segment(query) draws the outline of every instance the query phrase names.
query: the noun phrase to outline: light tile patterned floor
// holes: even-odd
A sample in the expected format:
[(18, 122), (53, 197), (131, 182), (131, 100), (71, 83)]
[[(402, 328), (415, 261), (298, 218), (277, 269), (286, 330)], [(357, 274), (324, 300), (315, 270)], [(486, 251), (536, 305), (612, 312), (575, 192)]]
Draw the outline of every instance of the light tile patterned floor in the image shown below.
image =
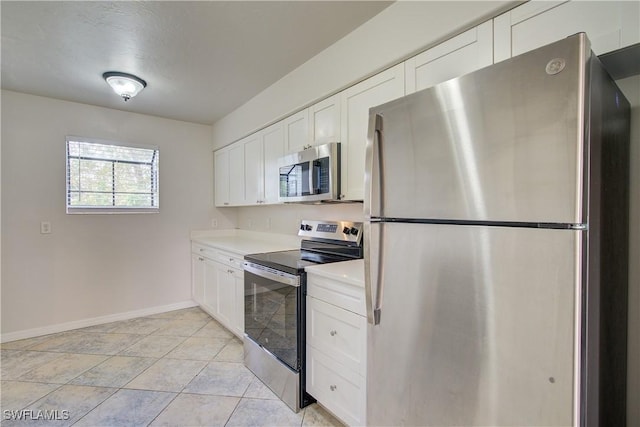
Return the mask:
[[(0, 402), (3, 426), (206, 426), (341, 426), (339, 422), (318, 405), (311, 405), (296, 414), (285, 405), (244, 366), (242, 343), (200, 308), (189, 308), (146, 317), (111, 323), (35, 338), (1, 344), (1, 375)], [(26, 418), (21, 420), (11, 419), (12, 415)], [(43, 420), (52, 417), (58, 420)]]

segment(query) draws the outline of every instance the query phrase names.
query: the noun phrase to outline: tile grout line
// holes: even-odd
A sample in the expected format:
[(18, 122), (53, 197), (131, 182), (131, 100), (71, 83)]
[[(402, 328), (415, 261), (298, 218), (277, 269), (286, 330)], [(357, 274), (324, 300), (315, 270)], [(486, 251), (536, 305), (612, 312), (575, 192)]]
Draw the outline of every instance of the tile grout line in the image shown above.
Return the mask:
[[(40, 383), (55, 386), (55, 388), (43, 396), (28, 403), (25, 408), (47, 398), (53, 393), (68, 385), (73, 386), (109, 389), (113, 391), (100, 399), (98, 403), (83, 413), (73, 424), (77, 424), (118, 393), (128, 390), (135, 390), (149, 392), (154, 392), (172, 393), (173, 395), (145, 425), (149, 426), (158, 420), (165, 411), (182, 395), (205, 396), (220, 398), (235, 398), (237, 401), (230, 412), (226, 417), (225, 426), (229, 424), (234, 415), (244, 416), (238, 412), (242, 407), (242, 402), (251, 400), (258, 401), (270, 401), (275, 400), (268, 397), (247, 397), (248, 392), (255, 381), (259, 381), (256, 376), (248, 383), (240, 396), (221, 393), (210, 394), (206, 392), (186, 392), (187, 388), (211, 363), (228, 363), (236, 365), (243, 365), (241, 358), (237, 353), (235, 345), (242, 345), (241, 341), (209, 315), (201, 316), (194, 313), (204, 313), (193, 309), (186, 309), (173, 317), (161, 317), (169, 324), (178, 321), (177, 332), (189, 332), (185, 335), (165, 335), (156, 333), (169, 325), (165, 325), (143, 333), (135, 329), (130, 332), (123, 329), (117, 332), (103, 331), (80, 331), (88, 335), (100, 334), (115, 337), (121, 335), (138, 335), (139, 339), (114, 353), (109, 354), (101, 353), (70, 353), (66, 351), (36, 350), (30, 350), (30, 348), (45, 344), (48, 340), (69, 334), (73, 335), (74, 331), (69, 331), (53, 334), (48, 339), (36, 342), (22, 349), (6, 349), (7, 351), (36, 352), (54, 354), (58, 356), (42, 364), (48, 363), (65, 356), (65, 354), (103, 356), (107, 358), (97, 364), (85, 369), (63, 384), (51, 383)], [(178, 391), (152, 390), (125, 387), (158, 363), (160, 360), (179, 361), (204, 362), (203, 366)], [(138, 372), (124, 384), (113, 387), (109, 386), (99, 386), (88, 384), (71, 384), (77, 379), (88, 372), (112, 360), (117, 357), (151, 359), (152, 363)], [(181, 340), (159, 357), (151, 357), (147, 355), (131, 355), (122, 353), (149, 337), (173, 337)], [(191, 338), (199, 338), (220, 341), (211, 346), (222, 344), (217, 351), (203, 354), (208, 359), (198, 358), (198, 345), (191, 348), (187, 347), (180, 355), (185, 356), (176, 358), (168, 356), (190, 339)], [(303, 408), (299, 423), (297, 422), (291, 425), (303, 426), (307, 415), (307, 408)], [(188, 331), (190, 327), (181, 328), (181, 323), (188, 326), (189, 322), (204, 323), (192, 331)], [(225, 358), (229, 360), (215, 360), (227, 349)], [(35, 366), (20, 376), (25, 375), (39, 366)], [(229, 332), (227, 334), (219, 333), (218, 329)], [(114, 362), (113, 367), (117, 369), (119, 365)], [(35, 381), (11, 380), (36, 383)], [(211, 324), (211, 331), (206, 331)], [(193, 317), (188, 313), (194, 312)], [(137, 325), (131, 324), (133, 329)], [(134, 368), (130, 372), (137, 372)], [(199, 343), (196, 341), (190, 345)], [(132, 321), (128, 319), (123, 322)], [(65, 347), (60, 343), (61, 348)], [(114, 325), (114, 329), (119, 327)], [(207, 336), (208, 332), (212, 336)]]

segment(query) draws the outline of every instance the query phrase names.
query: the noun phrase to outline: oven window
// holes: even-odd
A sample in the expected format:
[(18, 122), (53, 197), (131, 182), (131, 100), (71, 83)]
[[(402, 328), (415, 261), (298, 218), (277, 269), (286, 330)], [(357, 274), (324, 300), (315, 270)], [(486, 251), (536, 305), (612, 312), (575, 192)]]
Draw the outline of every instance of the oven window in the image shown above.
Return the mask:
[(302, 288), (280, 283), (245, 271), (245, 332), (249, 337), (262, 346), (294, 370), (298, 371), (299, 363), (297, 341), (298, 343), (298, 293)]

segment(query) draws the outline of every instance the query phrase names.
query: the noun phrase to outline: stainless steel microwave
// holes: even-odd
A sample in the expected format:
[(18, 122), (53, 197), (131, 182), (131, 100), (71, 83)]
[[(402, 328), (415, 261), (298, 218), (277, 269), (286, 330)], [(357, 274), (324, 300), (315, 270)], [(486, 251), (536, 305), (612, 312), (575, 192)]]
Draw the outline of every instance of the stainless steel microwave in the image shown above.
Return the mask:
[(301, 152), (293, 153), (279, 159), (278, 163), (279, 173), (279, 202), (310, 202), (337, 201), (340, 197), (340, 179), (341, 161), (340, 143), (329, 143), (307, 149)]

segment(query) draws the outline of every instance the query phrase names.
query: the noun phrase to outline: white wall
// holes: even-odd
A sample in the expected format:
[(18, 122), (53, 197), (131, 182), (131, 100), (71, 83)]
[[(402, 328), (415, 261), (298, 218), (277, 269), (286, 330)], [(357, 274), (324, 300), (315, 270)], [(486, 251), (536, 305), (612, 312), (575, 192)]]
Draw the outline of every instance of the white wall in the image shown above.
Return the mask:
[[(208, 228), (213, 210), (212, 157), (210, 141), (211, 127), (6, 91), (2, 92), (2, 339), (13, 339), (92, 318), (190, 303), (190, 230)], [(157, 145), (160, 149), (160, 214), (65, 215), (65, 135), (74, 135), (141, 144)], [(51, 221), (52, 234), (40, 234), (40, 221)]]
[(299, 223), (302, 219), (317, 220), (338, 220), (362, 222), (364, 220), (362, 203), (341, 203), (337, 204), (325, 204), (317, 205), (295, 204), (248, 207), (237, 208), (237, 228), (248, 230), (286, 234), (297, 235)]
[(393, 4), (352, 32), (281, 79), (213, 125), (213, 149), (220, 148), (256, 130), (280, 119), (314, 102), (339, 91), (450, 37), (474, 25), (482, 22), (517, 4), (513, 1), (401, 1)]

